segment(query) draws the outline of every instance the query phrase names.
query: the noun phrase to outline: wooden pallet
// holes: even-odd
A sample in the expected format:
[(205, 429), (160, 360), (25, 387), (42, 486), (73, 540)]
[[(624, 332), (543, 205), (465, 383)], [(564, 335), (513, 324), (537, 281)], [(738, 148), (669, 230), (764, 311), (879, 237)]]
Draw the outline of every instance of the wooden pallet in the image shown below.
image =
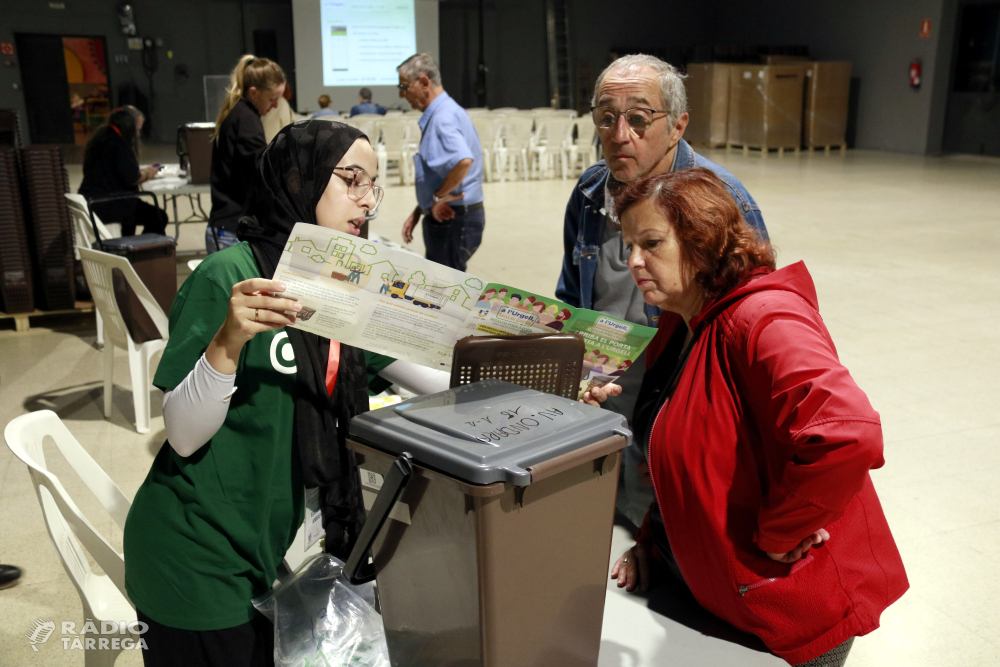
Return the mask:
[(847, 148), (846, 144), (835, 144), (831, 145), (826, 145), (806, 146), (805, 150), (811, 153), (815, 150), (822, 150), (828, 154), (834, 149), (839, 149), (842, 155), (846, 155)]
[(753, 146), (745, 144), (727, 143), (726, 148), (727, 152), (732, 149), (742, 150), (744, 155), (749, 155), (750, 151), (758, 151), (762, 156), (766, 156), (770, 151), (776, 151), (779, 156), (783, 156), (786, 151), (791, 151), (797, 156), (801, 150), (797, 147), (777, 147)]
[(49, 316), (82, 315), (90, 314), (95, 312), (94, 303), (77, 301), (74, 308), (70, 309), (51, 310), (49, 311), (35, 310), (30, 312), (9, 314), (0, 311), (0, 320), (13, 319), (15, 324), (15, 331), (20, 333), (29, 331), (31, 327), (30, 318), (41, 318)]

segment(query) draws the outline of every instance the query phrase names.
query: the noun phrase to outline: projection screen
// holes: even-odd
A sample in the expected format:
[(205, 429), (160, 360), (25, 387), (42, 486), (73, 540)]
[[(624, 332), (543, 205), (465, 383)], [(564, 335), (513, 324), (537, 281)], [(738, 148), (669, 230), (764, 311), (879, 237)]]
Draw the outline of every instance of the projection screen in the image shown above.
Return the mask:
[(438, 0), (292, 0), (296, 71), (294, 78), (299, 109), (302, 113), (315, 111), (318, 107), (317, 99), (322, 93), (331, 97), (331, 108), (343, 111), (358, 103), (358, 91), (363, 86), (372, 89), (374, 102), (388, 108), (409, 108), (408, 104), (398, 96), (396, 66), (412, 53), (425, 52), (438, 59)]

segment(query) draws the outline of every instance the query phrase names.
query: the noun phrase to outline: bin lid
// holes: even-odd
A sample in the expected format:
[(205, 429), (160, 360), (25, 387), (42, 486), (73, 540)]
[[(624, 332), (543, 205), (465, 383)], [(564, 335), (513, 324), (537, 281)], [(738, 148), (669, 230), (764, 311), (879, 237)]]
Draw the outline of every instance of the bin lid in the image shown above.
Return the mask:
[(631, 437), (625, 418), (613, 412), (503, 381), (488, 379), (365, 413), (354, 418), (350, 427), (351, 436), (395, 456), (408, 451), (415, 461), (471, 484), (510, 483), (517, 486), (526, 486), (531, 483), (530, 467), (615, 435), (623, 436), (630, 443)]

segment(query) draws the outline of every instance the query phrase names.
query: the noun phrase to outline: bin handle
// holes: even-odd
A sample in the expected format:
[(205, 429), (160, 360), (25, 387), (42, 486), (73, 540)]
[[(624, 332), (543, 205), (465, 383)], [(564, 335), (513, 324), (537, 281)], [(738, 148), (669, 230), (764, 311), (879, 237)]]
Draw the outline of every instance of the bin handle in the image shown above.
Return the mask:
[(539, 463), (527, 468), (531, 476), (531, 482), (535, 483), (539, 481), (571, 469), (575, 467), (621, 450), (627, 445), (629, 441), (625, 434), (617, 433), (615, 435), (587, 446)]
[(410, 453), (404, 452), (394, 461), (387, 474), (380, 490), (368, 515), (357, 540), (344, 567), (344, 572), (349, 581), (355, 586), (375, 579), (374, 574), (359, 575), (359, 570), (365, 565), (374, 542), (401, 494), (412, 477), (413, 472), (412, 459)]

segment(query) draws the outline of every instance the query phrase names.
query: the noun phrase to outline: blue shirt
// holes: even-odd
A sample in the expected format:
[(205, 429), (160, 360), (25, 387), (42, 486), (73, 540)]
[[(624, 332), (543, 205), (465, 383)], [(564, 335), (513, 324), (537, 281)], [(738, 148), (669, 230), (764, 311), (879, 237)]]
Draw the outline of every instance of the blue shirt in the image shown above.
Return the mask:
[(350, 117), (361, 114), (375, 114), (386, 115), (386, 109), (381, 106), (368, 101), (369, 102), (363, 102), (352, 107), (350, 111)]
[(339, 115), (338, 111), (328, 108), (322, 108), (313, 114), (311, 118), (317, 118), (325, 116), (334, 115)]
[(483, 202), (483, 154), (478, 135), (467, 113), (446, 92), (442, 92), (431, 103), (424, 112), (418, 122), (423, 134), (418, 153), (414, 156), (416, 189), (419, 206), (425, 210), (432, 208), (434, 195), (443, 184), (446, 177), (459, 162), (465, 159), (472, 159), (472, 164), (462, 184), (453, 193), (464, 193), (463, 197), (452, 202), (453, 205), (464, 206)]

